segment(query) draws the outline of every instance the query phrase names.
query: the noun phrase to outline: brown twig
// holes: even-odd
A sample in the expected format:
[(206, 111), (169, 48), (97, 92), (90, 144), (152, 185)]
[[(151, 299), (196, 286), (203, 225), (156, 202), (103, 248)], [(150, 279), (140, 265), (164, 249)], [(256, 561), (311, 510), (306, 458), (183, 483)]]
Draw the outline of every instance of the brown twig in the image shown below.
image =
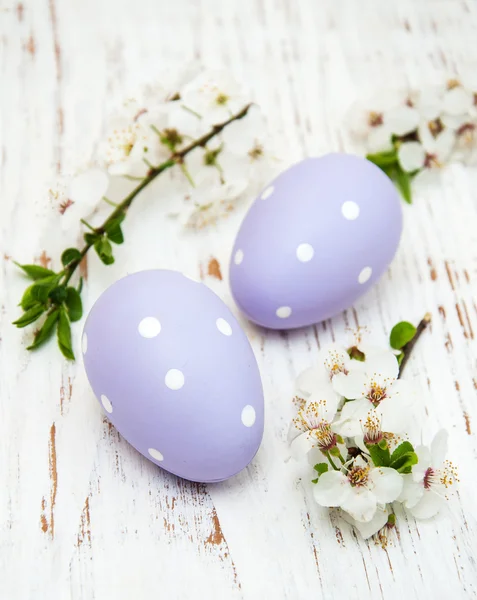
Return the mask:
[(405, 367), (408, 361), (414, 347), (417, 342), (422, 334), (431, 322), (432, 317), (430, 313), (426, 313), (426, 314), (420, 322), (417, 327), (416, 332), (413, 338), (402, 348), (403, 356), (400, 366), (398, 378), (401, 378)]

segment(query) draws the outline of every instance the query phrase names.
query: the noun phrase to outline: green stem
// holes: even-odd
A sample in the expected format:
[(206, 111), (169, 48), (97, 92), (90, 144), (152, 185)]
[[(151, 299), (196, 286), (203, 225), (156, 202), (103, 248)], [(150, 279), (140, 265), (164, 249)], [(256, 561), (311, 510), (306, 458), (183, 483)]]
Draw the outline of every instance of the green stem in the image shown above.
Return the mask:
[(334, 470), (338, 471), (339, 469), (335, 464), (332, 459), (329, 451), (328, 451), (326, 452), (325, 453), (326, 457), (327, 457), (330, 464)]
[[(182, 164), (184, 157), (198, 147), (204, 147), (209, 141), (215, 137), (226, 127), (231, 123), (245, 117), (252, 104), (248, 104), (244, 108), (224, 122), (220, 124), (213, 126), (210, 132), (191, 142), (180, 151), (176, 152), (165, 162), (155, 167), (152, 167), (148, 173), (121, 203), (118, 204), (109, 217), (105, 220), (101, 226), (96, 229), (85, 223), (89, 227), (98, 235), (103, 235), (111, 221), (120, 215), (125, 213), (139, 193), (161, 173), (177, 164)], [(92, 243), (86, 243), (84, 247), (80, 250), (81, 257), (68, 265), (65, 269), (63, 277), (63, 286), (68, 283), (83, 259), (93, 245)]]

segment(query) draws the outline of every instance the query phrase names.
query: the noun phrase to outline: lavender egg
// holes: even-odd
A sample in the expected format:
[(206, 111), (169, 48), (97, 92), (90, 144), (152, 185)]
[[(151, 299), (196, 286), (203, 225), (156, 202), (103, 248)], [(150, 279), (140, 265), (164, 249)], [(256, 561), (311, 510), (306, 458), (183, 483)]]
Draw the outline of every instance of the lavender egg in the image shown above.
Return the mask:
[(98, 299), (88, 315), (82, 338), (82, 346), (85, 369), (93, 391), (111, 421), (128, 442), (147, 458), (171, 473), (192, 481), (211, 482), (227, 479), (245, 468), (256, 454), (262, 440), (264, 421), (264, 405), (261, 381), (255, 357), (245, 334), (228, 308), (209, 288), (177, 272), (165, 270), (148, 270), (129, 275), (113, 284)]
[(378, 280), (387, 269), (397, 250), (402, 229), (401, 201), (392, 181), (371, 162), (353, 155), (330, 154), (320, 158), (309, 158), (293, 166), (281, 174), (265, 188), (252, 205), (241, 226), (234, 245), (230, 269), (231, 289), (237, 305), (252, 322), (273, 329), (285, 329), (301, 327), (322, 321), (348, 308)]

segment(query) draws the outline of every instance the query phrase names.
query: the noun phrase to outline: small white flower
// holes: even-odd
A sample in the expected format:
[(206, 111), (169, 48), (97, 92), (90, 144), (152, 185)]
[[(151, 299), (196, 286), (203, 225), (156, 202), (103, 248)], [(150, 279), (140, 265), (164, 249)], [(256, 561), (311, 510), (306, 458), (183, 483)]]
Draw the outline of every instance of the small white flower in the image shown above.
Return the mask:
[(456, 469), (450, 462), (444, 460), (447, 450), (447, 432), (441, 429), (432, 441), (430, 449), (424, 446), (419, 446), (414, 450), (418, 456), (418, 463), (414, 465), (412, 473), (404, 476), (404, 487), (399, 499), (414, 516), (419, 519), (427, 519), (436, 515), (445, 503), (447, 490), (457, 479)]
[(419, 126), (418, 131), (419, 141), (411, 141), (400, 143), (398, 150), (398, 159), (400, 164), (404, 171), (409, 172), (418, 171), (422, 169), (427, 169), (442, 168), (448, 162), (456, 142), (456, 134), (452, 129), (445, 127), (441, 119), (439, 118), (435, 120), (422, 122)]
[(316, 390), (330, 383), (335, 376), (341, 375), (346, 376), (349, 371), (351, 360), (345, 348), (336, 344), (332, 344), (321, 349), (318, 353), (316, 365), (302, 372), (298, 377), (296, 382), (297, 394), (308, 398)]
[(322, 506), (331, 507), (340, 507), (350, 515), (354, 520), (366, 523), (371, 521), (375, 515), (378, 504), (385, 504), (394, 501), (401, 494), (403, 483), (402, 476), (394, 469), (383, 467), (372, 467), (361, 457), (356, 457), (346, 473), (334, 470), (323, 473), (314, 487), (314, 495), (316, 502)]
[(334, 448), (337, 444), (336, 436), (332, 429), (331, 425), (336, 413), (339, 402), (339, 398), (332, 389), (330, 385), (314, 392), (309, 399), (299, 411), (297, 415), (291, 424), (288, 436), (292, 455), (296, 458), (306, 455), (313, 447), (319, 448), (321, 451), (326, 452)]
[(224, 146), (224, 150), (218, 161), (222, 169), (225, 180), (229, 178), (236, 179), (238, 175), (244, 176), (250, 179), (259, 178), (263, 181), (281, 163), (275, 147), (267, 133), (262, 113), (257, 106), (252, 106), (245, 117), (232, 123), (222, 132), (221, 137)]
[(364, 363), (359, 363), (359, 367), (353, 367), (348, 376), (333, 380), (333, 386), (336, 392), (348, 399), (355, 399), (344, 404), (340, 417), (335, 426), (336, 431), (345, 436), (356, 436), (362, 433), (364, 424), (370, 415), (382, 424), (382, 431), (397, 433), (403, 431), (410, 416), (410, 410), (413, 400), (408, 383), (397, 379), (399, 368), (396, 358), (391, 352), (385, 352), (373, 356)]
[(225, 121), (245, 106), (247, 102), (242, 89), (238, 84), (228, 73), (221, 71), (201, 72), (197, 77), (184, 87), (181, 93), (181, 101), (184, 106), (198, 114), (207, 125), (215, 125)]

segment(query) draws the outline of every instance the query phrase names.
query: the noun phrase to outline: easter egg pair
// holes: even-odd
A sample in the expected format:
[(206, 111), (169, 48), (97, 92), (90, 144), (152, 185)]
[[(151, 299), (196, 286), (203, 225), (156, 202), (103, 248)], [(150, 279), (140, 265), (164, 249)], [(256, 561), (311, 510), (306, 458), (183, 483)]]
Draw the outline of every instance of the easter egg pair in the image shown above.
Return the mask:
[[(227, 306), (208, 287), (172, 270), (152, 270), (135, 273), (116, 282), (101, 295), (89, 313), (82, 338), (84, 365), (94, 394), (119, 432), (143, 455), (173, 474), (193, 481), (215, 482), (230, 478), (249, 464), (260, 446), (264, 425), (264, 399), (259, 370), (247, 337)], [(304, 327), (327, 319), (349, 307), (383, 275), (397, 250), (402, 228), (400, 199), (390, 179), (372, 163), (352, 155), (332, 154), (319, 158), (308, 158), (282, 173), (264, 189), (252, 205), (239, 230), (231, 255), (230, 282), (233, 298), (246, 317), (260, 326), (275, 329)]]

